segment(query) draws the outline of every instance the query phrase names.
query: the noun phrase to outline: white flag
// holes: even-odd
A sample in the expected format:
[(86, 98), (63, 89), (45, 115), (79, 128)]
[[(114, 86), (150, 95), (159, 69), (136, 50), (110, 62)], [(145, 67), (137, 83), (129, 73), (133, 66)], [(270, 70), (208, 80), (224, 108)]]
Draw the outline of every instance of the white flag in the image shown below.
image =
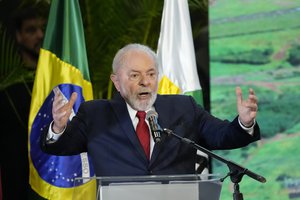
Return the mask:
[[(189, 10), (187, 0), (165, 0), (161, 24), (161, 30), (158, 45), (157, 53), (160, 66), (159, 70), (160, 80), (158, 91), (159, 94), (184, 94), (193, 96), (197, 102), (203, 105), (202, 93), (197, 71), (194, 47), (191, 26)], [(207, 155), (197, 150), (197, 154), (202, 158), (207, 158)], [(206, 167), (202, 173), (208, 173), (208, 169)], [(200, 168), (198, 164), (196, 164), (196, 170)]]
[(157, 52), (160, 65), (159, 74), (160, 72), (160, 81), (158, 93), (163, 94), (185, 94), (192, 95), (198, 103), (202, 104), (202, 93), (197, 71), (195, 56), (189, 10), (187, 0), (165, 0), (161, 24), (161, 30), (159, 39)]

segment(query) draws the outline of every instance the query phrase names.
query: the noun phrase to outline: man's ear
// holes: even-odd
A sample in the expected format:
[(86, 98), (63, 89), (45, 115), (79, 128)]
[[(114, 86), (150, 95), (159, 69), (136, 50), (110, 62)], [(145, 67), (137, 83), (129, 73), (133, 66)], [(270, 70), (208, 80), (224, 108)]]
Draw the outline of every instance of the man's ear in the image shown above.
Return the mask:
[(111, 73), (110, 78), (114, 84), (114, 85), (118, 92), (119, 90), (120, 92), (120, 85), (118, 77), (114, 74), (112, 74)]

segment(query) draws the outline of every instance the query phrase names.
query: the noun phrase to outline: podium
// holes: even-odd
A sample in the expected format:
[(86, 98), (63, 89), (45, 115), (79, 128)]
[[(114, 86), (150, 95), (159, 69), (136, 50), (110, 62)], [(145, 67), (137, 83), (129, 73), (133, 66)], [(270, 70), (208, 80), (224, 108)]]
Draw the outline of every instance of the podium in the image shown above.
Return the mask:
[(91, 198), (94, 200), (163, 200), (219, 200), (222, 186), (222, 183), (219, 176), (211, 174), (202, 175), (191, 174), (189, 175), (166, 175), (144, 176), (126, 176), (104, 177), (93, 177), (87, 178), (83, 177), (74, 179), (73, 200), (82, 199), (78, 197), (83, 194), (80, 187), (76, 187), (84, 183), (94, 181), (96, 185), (93, 191), (94, 193)]

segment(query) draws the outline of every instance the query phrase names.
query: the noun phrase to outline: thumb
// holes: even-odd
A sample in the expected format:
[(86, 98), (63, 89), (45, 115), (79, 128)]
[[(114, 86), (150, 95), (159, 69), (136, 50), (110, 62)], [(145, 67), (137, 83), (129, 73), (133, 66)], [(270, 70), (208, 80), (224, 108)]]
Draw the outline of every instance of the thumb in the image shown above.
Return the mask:
[(242, 91), (240, 87), (236, 87), (236, 94), (237, 104), (240, 105), (241, 104), (243, 99), (242, 95)]

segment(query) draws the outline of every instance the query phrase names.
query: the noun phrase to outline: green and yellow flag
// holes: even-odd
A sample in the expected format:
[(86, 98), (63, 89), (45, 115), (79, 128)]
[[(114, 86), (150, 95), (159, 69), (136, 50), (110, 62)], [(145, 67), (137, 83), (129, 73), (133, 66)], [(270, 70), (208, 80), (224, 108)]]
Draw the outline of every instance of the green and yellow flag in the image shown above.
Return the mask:
[(82, 102), (93, 98), (92, 86), (90, 81), (83, 28), (79, 4), (77, 0), (52, 0), (48, 22), (43, 46), (41, 49), (36, 74), (32, 95), (29, 120), (29, 140), (30, 184), (33, 190), (46, 199), (91, 199), (95, 192), (95, 184), (93, 181), (85, 183), (76, 184), (76, 197), (73, 197), (74, 186), (74, 182), (77, 177), (89, 177), (94, 176), (93, 170), (90, 166), (90, 162), (87, 153), (83, 153), (75, 156), (56, 156), (43, 153), (39, 146), (39, 138), (46, 125), (50, 124), (52, 120), (52, 106), (54, 95), (53, 90), (59, 90), (67, 101), (73, 92), (78, 92), (78, 97), (73, 108), (73, 114), (70, 118), (74, 116)]

